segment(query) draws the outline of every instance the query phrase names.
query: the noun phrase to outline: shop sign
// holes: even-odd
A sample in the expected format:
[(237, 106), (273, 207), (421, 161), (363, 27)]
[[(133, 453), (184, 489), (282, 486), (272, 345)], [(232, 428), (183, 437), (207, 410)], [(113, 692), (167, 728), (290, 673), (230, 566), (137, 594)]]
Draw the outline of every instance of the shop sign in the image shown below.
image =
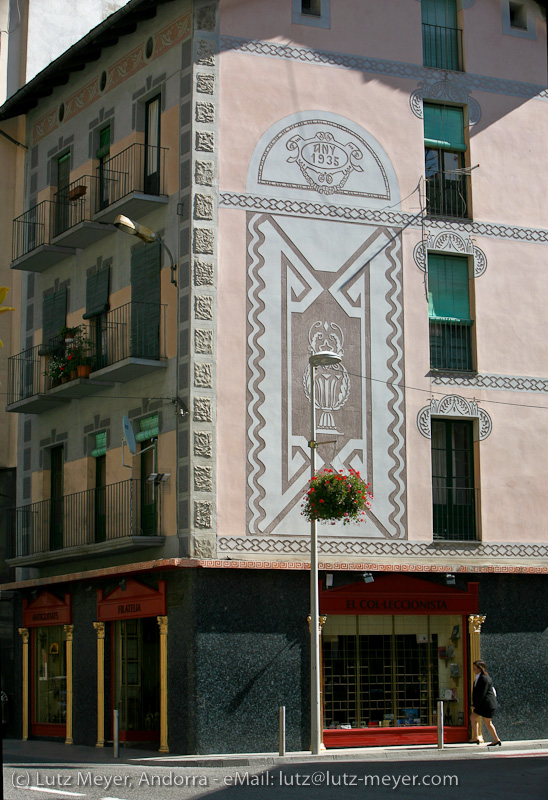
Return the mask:
[(69, 624), (71, 623), (71, 598), (70, 594), (65, 594), (63, 601), (50, 592), (44, 591), (34, 600), (30, 603), (25, 599), (23, 599), (23, 626), (27, 628)]
[(97, 621), (108, 621), (166, 615), (166, 581), (159, 581), (158, 591), (137, 581), (131, 579), (126, 581), (125, 588), (120, 586), (105, 596), (100, 589), (97, 594)]
[(359, 582), (321, 592), (320, 597), (320, 614), (346, 615), (380, 614), (399, 615), (471, 614), (477, 613), (478, 607), (477, 583), (468, 583), (468, 591), (461, 590), (408, 576), (383, 576), (376, 577), (373, 583)]

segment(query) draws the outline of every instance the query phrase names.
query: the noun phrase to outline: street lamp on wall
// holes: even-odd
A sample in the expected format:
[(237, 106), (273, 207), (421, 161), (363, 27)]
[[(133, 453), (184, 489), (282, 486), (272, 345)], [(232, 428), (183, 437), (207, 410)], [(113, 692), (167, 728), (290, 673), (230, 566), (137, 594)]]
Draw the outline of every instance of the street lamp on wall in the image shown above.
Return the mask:
[[(312, 518), (310, 524), (311, 549), (310, 584), (310, 597), (311, 677), (311, 754), (320, 754), (322, 739), (321, 701), (320, 686), (320, 635), (318, 573), (317, 520)], [(311, 431), (309, 444), (310, 450), (311, 479), (315, 477), (316, 463), (316, 417), (315, 372), (316, 367), (340, 364), (342, 357), (330, 351), (322, 351), (309, 356), (310, 373)]]
[(177, 287), (177, 284), (174, 275), (176, 266), (171, 252), (159, 234), (123, 215), (118, 215), (114, 221), (114, 226), (124, 233), (135, 236), (145, 243), (158, 242), (164, 248), (168, 255), (170, 260), (171, 278), (171, 283)]

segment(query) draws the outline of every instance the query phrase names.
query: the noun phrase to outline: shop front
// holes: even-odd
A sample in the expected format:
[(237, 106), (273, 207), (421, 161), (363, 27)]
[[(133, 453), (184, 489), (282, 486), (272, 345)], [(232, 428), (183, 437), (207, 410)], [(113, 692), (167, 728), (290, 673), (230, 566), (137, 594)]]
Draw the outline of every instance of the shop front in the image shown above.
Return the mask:
[(23, 644), (23, 738), (28, 739), (30, 721), (30, 733), (34, 735), (64, 738), (68, 744), (72, 741), (72, 627), (71, 598), (68, 594), (61, 598), (45, 590), (29, 602), (24, 598), (22, 618), (23, 627), (19, 629)]
[[(166, 581), (160, 580), (156, 589), (131, 579), (122, 579), (118, 587), (106, 595), (99, 589), (97, 599), (97, 622), (93, 623), (97, 633), (98, 683), (98, 746), (103, 746), (105, 725), (104, 714), (105, 705), (110, 716), (117, 710), (120, 742), (161, 741), (161, 751), (167, 752), (167, 653)], [(105, 669), (110, 669), (110, 684), (112, 690), (105, 703)], [(105, 635), (110, 637), (110, 665), (105, 664)]]
[(438, 700), (443, 700), (445, 742), (459, 742), (468, 740), (468, 725), (470, 674), (468, 631), (468, 615), (478, 614), (478, 583), (469, 583), (466, 591), (401, 574), (389, 575), (378, 574), (371, 583), (362, 581), (320, 592), (320, 614), (326, 617), (322, 630), (322, 672), (324, 729), (323, 738), (326, 747), (431, 743), (437, 742)]

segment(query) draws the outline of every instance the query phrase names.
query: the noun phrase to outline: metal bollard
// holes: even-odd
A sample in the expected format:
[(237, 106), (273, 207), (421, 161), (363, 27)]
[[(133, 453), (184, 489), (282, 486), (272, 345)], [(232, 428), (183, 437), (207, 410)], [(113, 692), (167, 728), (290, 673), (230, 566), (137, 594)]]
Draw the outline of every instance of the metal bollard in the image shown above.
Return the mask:
[(444, 716), (443, 718), (444, 710), (443, 705), (444, 705), (442, 700), (437, 700), (437, 744), (439, 749), (444, 749)]
[(113, 716), (113, 757), (118, 759), (119, 755), (119, 711), (114, 709)]
[(285, 720), (285, 706), (279, 706), (279, 755), (284, 757), (286, 753)]

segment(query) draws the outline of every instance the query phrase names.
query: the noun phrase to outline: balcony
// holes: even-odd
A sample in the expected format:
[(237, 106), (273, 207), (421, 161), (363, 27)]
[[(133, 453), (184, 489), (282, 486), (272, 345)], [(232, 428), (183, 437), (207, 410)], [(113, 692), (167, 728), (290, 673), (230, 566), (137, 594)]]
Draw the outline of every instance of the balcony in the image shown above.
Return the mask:
[(73, 255), (76, 248), (86, 248), (116, 230), (111, 224), (120, 213), (135, 219), (167, 203), (165, 166), (167, 149), (135, 144), (102, 163), (94, 176), (85, 175), (72, 182), (69, 186), (55, 194), (52, 200), (44, 200), (18, 217), (13, 222), (12, 249), (12, 268), (36, 272), (41, 272)]
[(120, 214), (133, 218), (137, 218), (157, 208), (161, 204), (167, 204), (165, 167), (167, 148), (146, 146), (142, 144), (134, 144), (105, 161), (97, 169), (97, 198), (95, 219), (110, 223)]
[(77, 248), (85, 248), (116, 231), (114, 226), (93, 220), (97, 199), (97, 179), (86, 175), (73, 182), (65, 189), (56, 193), (53, 202), (53, 216), (50, 227), (52, 235), (52, 243)]
[(422, 23), (423, 47), (423, 65), (444, 70), (463, 71), (462, 31), (459, 29)]
[(470, 372), (473, 370), (471, 333), (473, 324), (472, 320), (441, 319), (430, 319), (430, 368), (438, 370)]
[(53, 360), (64, 361), (67, 352), (64, 340), (57, 339), (51, 341), (49, 345), (39, 345), (28, 349), (8, 359), (8, 374), (6, 411), (19, 413), (38, 414), (68, 403), (72, 400), (92, 395), (111, 386), (111, 382), (94, 378), (89, 374), (94, 357), (92, 349), (88, 359), (90, 363), (89, 369), (80, 370), (76, 367), (62, 379), (53, 369)]
[(435, 541), (476, 541), (479, 528), (480, 510), (480, 499), (479, 490), (474, 488), (462, 488), (444, 485), (443, 480), (435, 478), (433, 486), (433, 537)]
[(91, 326), (90, 337), (94, 343), (94, 362), (90, 379), (125, 382), (161, 369), (166, 369), (166, 306), (155, 303), (130, 302), (94, 319)]
[(13, 566), (19, 566), (60, 562), (103, 555), (110, 555), (147, 548), (161, 546), (165, 540), (164, 536), (158, 534), (158, 489), (153, 484), (131, 479), (125, 481), (68, 495), (57, 499), (46, 500), (9, 510), (8, 554), (7, 561)]
[(13, 221), (12, 242), (12, 259), (11, 268), (37, 272), (42, 272), (55, 264), (59, 263), (75, 253), (74, 248), (52, 244), (52, 228), (55, 217), (55, 204), (51, 201), (43, 201), (18, 217)]
[[(428, 216), (450, 218), (465, 219), (469, 218), (469, 212), (467, 200), (468, 194), (468, 179), (466, 175), (454, 171), (452, 175), (450, 169), (445, 172), (431, 170), (432, 154), (437, 151), (427, 150), (426, 199), (426, 210)], [(458, 154), (451, 154), (443, 153), (445, 161), (449, 155), (455, 156)]]

